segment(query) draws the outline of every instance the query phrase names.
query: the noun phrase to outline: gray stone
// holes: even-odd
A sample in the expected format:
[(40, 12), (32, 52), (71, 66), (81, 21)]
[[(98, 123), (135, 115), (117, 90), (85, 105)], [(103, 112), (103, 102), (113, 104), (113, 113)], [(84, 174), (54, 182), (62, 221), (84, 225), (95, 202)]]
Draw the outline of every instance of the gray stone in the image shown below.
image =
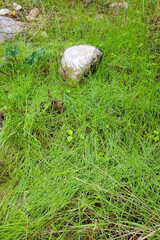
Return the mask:
[(0, 16), (0, 43), (2, 43), (6, 40), (10, 40), (12, 37), (14, 35), (22, 31), (24, 26), (25, 26), (25, 23), (21, 22), (17, 22), (10, 18), (6, 17), (4, 17)]
[(10, 10), (6, 9), (0, 9), (0, 16), (7, 15), (10, 13)]
[(13, 8), (17, 11), (21, 10), (22, 8), (22, 6), (14, 2), (13, 4)]
[(75, 45), (77, 46), (70, 47), (65, 50), (62, 57), (61, 62), (61, 66), (60, 70), (63, 78), (64, 80), (68, 80), (72, 79), (76, 81), (77, 82), (79, 82), (82, 76), (86, 74), (91, 70), (94, 71), (99, 64), (101, 60), (102, 56), (102, 52), (101, 52), (96, 48), (94, 46), (86, 45)]

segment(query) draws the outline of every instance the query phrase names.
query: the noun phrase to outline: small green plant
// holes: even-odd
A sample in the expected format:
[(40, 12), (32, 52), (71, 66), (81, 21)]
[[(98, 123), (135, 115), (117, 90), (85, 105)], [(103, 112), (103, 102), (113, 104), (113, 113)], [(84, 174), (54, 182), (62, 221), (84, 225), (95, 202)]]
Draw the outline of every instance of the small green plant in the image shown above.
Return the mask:
[(160, 137), (160, 131), (159, 130), (155, 130), (154, 129), (153, 134), (150, 135), (150, 138), (154, 140), (155, 142), (159, 141)]
[[(35, 51), (30, 55), (23, 60), (20, 61), (18, 58), (18, 56), (20, 53), (19, 49), (17, 47), (13, 46), (7, 46), (5, 50), (5, 56), (9, 62), (6, 64), (7, 70), (9, 70), (11, 73), (13, 70), (17, 70), (17, 71), (24, 65), (26, 67), (31, 67), (35, 65), (38, 61), (38, 60), (44, 56), (45, 52), (45, 48), (41, 48), (36, 51)], [(0, 70), (2, 73), (7, 74), (4, 71)]]
[(19, 49), (18, 51), (17, 47), (13, 46), (9, 45), (11, 46), (6, 47), (5, 52), (5, 57), (8, 59), (6, 60), (10, 62), (6, 64), (7, 70), (11, 72), (12, 70), (16, 69), (18, 62), (17, 56), (19, 55)]
[(70, 135), (67, 137), (67, 141), (70, 142), (72, 141), (73, 137), (73, 131), (71, 130), (67, 130), (67, 133)]
[(19, 50), (14, 46), (8, 46), (5, 50), (5, 57), (9, 59), (14, 59), (18, 56), (19, 52)]
[(42, 48), (34, 52), (29, 56), (25, 59), (24, 64), (25, 62), (25, 66), (29, 66), (30, 67), (35, 65), (40, 58), (44, 56), (45, 50), (46, 49)]

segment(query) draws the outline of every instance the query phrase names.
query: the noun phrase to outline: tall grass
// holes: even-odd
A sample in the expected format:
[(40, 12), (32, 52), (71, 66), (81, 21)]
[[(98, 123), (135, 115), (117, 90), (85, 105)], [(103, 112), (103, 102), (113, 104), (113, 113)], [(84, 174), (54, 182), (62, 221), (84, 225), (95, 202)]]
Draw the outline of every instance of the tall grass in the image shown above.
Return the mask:
[[(158, 37), (155, 19), (157, 15), (153, 13), (158, 4), (149, 1), (143, 15), (141, 5), (135, 1), (129, 2), (128, 10), (109, 9), (102, 0), (85, 6), (81, 1), (66, 1), (58, 3), (51, 1), (39, 2), (19, 1), (24, 7), (24, 12), (36, 6), (43, 11), (44, 20), (49, 10), (55, 4), (53, 12), (40, 30), (38, 24), (33, 24), (31, 29), (22, 36), (17, 36), (11, 44), (7, 42), (0, 46), (1, 68), (8, 75), (1, 73), (0, 102), (0, 113), (3, 119), (0, 139), (1, 155), (0, 159), (1, 179), (1, 201), (0, 205), (1, 217), (0, 231), (3, 240), (16, 239), (142, 239), (159, 239), (159, 208), (160, 204), (159, 185), (159, 139), (160, 135), (159, 120), (159, 70)], [(65, 48), (69, 47), (75, 44), (88, 44), (96, 46), (103, 52), (103, 59), (95, 75), (90, 74), (75, 88), (63, 81), (59, 72), (60, 58)], [(9, 71), (5, 56), (5, 49), (10, 45), (15, 46), (19, 51), (17, 58), (9, 62), (13, 67)], [(26, 66), (24, 60), (34, 52), (45, 48), (45, 53), (34, 65)], [(64, 109), (63, 113), (58, 113), (54, 106), (54, 101), (64, 101)], [(71, 141), (67, 141), (70, 131), (73, 132)]]

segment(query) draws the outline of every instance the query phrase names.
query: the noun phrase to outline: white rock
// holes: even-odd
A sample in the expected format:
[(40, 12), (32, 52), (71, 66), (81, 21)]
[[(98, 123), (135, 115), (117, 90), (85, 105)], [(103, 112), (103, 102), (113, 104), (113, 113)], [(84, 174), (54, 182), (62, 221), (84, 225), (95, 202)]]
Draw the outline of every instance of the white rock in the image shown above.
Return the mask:
[(13, 4), (13, 8), (17, 11), (21, 10), (22, 8), (22, 6), (14, 2)]
[(74, 79), (78, 83), (83, 75), (88, 73), (90, 69), (91, 70), (94, 70), (98, 65), (99, 64), (102, 57), (102, 53), (96, 48), (94, 46), (86, 45), (75, 45), (77, 46), (70, 47), (65, 50), (62, 57), (61, 62), (61, 66), (60, 70), (63, 78), (66, 80), (70, 79)]
[(25, 23), (21, 22), (17, 22), (10, 18), (6, 17), (4, 17), (0, 16), (0, 43), (4, 42), (4, 40), (8, 40), (12, 38), (13, 35), (18, 33), (22, 31), (24, 26), (25, 26)]
[(0, 16), (6, 15), (10, 13), (10, 10), (6, 9), (0, 9)]

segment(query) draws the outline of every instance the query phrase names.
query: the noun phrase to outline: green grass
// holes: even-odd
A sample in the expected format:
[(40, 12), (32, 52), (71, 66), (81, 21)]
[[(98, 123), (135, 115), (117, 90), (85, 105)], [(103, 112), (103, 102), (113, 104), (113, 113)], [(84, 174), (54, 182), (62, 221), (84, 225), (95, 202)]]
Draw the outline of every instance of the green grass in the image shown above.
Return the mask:
[[(160, 167), (159, 144), (160, 133), (159, 120), (160, 107), (159, 102), (160, 87), (159, 78), (159, 57), (158, 26), (157, 20), (158, 14), (158, 1), (145, 1), (145, 13), (142, 12), (142, 4), (137, 1), (129, 1), (129, 10), (112, 10), (107, 7), (105, 1), (98, 1), (87, 6), (80, 1), (44, 1), (27, 1), (16, 1), (23, 5), (24, 9), (17, 17), (24, 20), (27, 13), (34, 7), (38, 6), (45, 20), (52, 5), (57, 4), (43, 26), (40, 30), (41, 23), (32, 25), (29, 30), (22, 35), (16, 37), (11, 43), (7, 42), (0, 46), (1, 70), (7, 74), (0, 73), (0, 115), (3, 121), (0, 136), (0, 169), (1, 173), (0, 204), (0, 233), (2, 240), (33, 239), (130, 239), (159, 239), (160, 209), (160, 180), (159, 173)], [(103, 58), (96, 73), (88, 75), (77, 87), (73, 87), (64, 82), (59, 72), (60, 58), (64, 50), (75, 44), (92, 44), (103, 52)], [(32, 67), (24, 64), (26, 58), (43, 47), (45, 52)], [(18, 57), (9, 61), (5, 57), (5, 49), (9, 46), (15, 46), (19, 51)], [(64, 101), (64, 112), (59, 114), (50, 102), (52, 98), (56, 101)], [(11, 7), (12, 1), (5, 1), (1, 7)], [(72, 141), (68, 142), (69, 130), (73, 130)], [(11, 72), (7, 66), (7, 60), (12, 65)], [(42, 31), (47, 34), (42, 36)]]

